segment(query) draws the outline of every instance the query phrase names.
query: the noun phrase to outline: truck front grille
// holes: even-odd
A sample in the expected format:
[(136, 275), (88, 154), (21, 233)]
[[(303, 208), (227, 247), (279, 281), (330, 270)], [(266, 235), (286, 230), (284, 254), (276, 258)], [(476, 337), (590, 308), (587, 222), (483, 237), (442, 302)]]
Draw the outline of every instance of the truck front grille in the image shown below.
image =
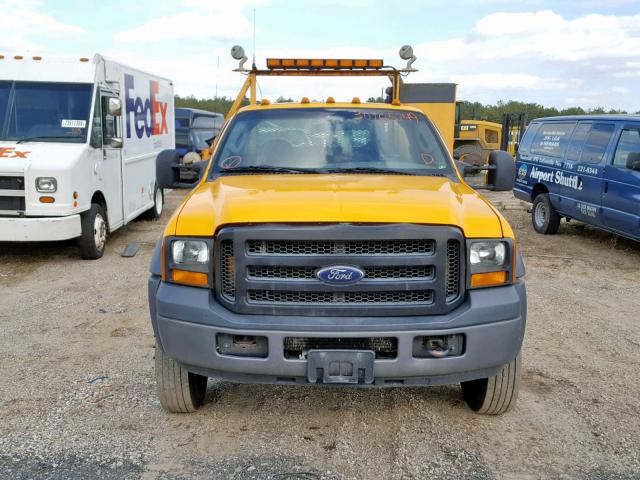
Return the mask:
[(449, 240), (447, 244), (447, 255), (446, 278), (446, 293), (448, 301), (454, 300), (458, 297), (459, 293), (461, 277), (460, 266), (460, 243), (456, 240)]
[(432, 240), (409, 240), (355, 241), (350, 240), (340, 241), (309, 241), (305, 240), (299, 241), (264, 241), (252, 240), (247, 243), (247, 252), (251, 255), (262, 255), (266, 254), (275, 255), (352, 255), (356, 256), (367, 255), (407, 255), (418, 254), (429, 255), (433, 253), (434, 244)]
[[(287, 225), (267, 225), (225, 228), (219, 232), (216, 241), (216, 290), (219, 302), (232, 311), (245, 314), (349, 316), (432, 315), (445, 313), (456, 307), (462, 300), (464, 272), (461, 231), (453, 227), (400, 224), (370, 225), (339, 224), (321, 226)], [(315, 275), (318, 270), (328, 266), (355, 266), (364, 272), (364, 277), (358, 282), (346, 284), (327, 284)]]
[(25, 196), (0, 196), (0, 213), (8, 212), (13, 213), (17, 213), (25, 210)]
[[(370, 280), (378, 279), (382, 280), (391, 279), (432, 279), (434, 272), (434, 267), (429, 265), (424, 266), (371, 266), (364, 269), (365, 275), (365, 279)], [(317, 269), (313, 267), (297, 266), (260, 266), (252, 265), (248, 267), (248, 276), (252, 279), (286, 279), (313, 280), (316, 278), (315, 274)]]
[(249, 290), (248, 295), (249, 303), (274, 304), (363, 304), (375, 304), (379, 305), (396, 304), (411, 304), (416, 303), (425, 305), (433, 302), (433, 291), (429, 290), (401, 291), (359, 292), (360, 291), (334, 292), (290, 291), (256, 290)]
[(24, 191), (24, 177), (20, 176), (0, 176), (0, 190), (19, 190)]

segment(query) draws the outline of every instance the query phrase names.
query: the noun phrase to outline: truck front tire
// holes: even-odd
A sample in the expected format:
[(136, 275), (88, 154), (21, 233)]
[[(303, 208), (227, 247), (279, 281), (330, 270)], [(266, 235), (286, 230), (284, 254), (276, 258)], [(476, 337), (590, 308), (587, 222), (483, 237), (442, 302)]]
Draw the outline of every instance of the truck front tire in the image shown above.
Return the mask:
[(163, 189), (156, 185), (154, 189), (154, 203), (152, 207), (143, 214), (144, 218), (154, 220), (160, 218), (162, 214), (164, 206), (164, 194)]
[(98, 259), (102, 257), (105, 249), (108, 228), (105, 211), (101, 205), (97, 204), (92, 204), (89, 210), (81, 214), (81, 235), (78, 239), (78, 246), (82, 259)]
[(196, 411), (204, 402), (206, 391), (208, 377), (192, 373), (186, 370), (177, 362), (163, 353), (160, 347), (156, 344), (155, 355), (155, 370), (157, 395), (163, 408), (167, 411), (173, 413), (190, 413)]
[(519, 391), (521, 367), (521, 353), (515, 359), (503, 367), (501, 371), (494, 377), (469, 381), (461, 383), (464, 400), (473, 411), (480, 414), (497, 415), (505, 413), (515, 405)]
[(558, 232), (560, 221), (560, 217), (550, 202), (549, 194), (543, 193), (536, 196), (533, 203), (532, 212), (532, 223), (536, 232), (543, 234), (554, 234)]

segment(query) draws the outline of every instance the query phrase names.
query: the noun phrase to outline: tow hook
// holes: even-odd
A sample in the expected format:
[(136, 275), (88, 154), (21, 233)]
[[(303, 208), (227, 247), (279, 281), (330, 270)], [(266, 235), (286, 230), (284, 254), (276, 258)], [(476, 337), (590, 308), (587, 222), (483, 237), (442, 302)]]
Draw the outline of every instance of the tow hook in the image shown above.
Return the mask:
[(443, 358), (449, 355), (451, 348), (448, 344), (445, 339), (441, 338), (428, 338), (426, 342), (426, 350), (428, 354), (434, 357), (439, 358)]

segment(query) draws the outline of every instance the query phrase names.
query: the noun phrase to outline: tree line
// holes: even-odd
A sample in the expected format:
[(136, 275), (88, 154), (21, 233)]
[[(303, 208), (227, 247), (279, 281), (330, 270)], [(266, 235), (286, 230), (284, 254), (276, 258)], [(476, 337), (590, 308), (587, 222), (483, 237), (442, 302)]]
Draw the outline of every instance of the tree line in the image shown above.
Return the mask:
[[(501, 123), (503, 113), (526, 113), (528, 121), (541, 117), (564, 115), (603, 114), (627, 114), (625, 110), (607, 109), (601, 107), (590, 109), (585, 109), (581, 107), (571, 107), (563, 109), (558, 109), (554, 107), (548, 107), (535, 103), (529, 103), (512, 100), (508, 101), (499, 101), (494, 105), (477, 102), (460, 101), (461, 119), (479, 119)], [(196, 108), (219, 113), (226, 114), (235, 100), (224, 96), (207, 99), (199, 99), (192, 95), (185, 97), (175, 95), (175, 107)], [(291, 98), (280, 97), (275, 101), (279, 103), (292, 102)], [(383, 102), (381, 97), (370, 97), (367, 102)], [(247, 105), (249, 100), (245, 98), (242, 105)]]

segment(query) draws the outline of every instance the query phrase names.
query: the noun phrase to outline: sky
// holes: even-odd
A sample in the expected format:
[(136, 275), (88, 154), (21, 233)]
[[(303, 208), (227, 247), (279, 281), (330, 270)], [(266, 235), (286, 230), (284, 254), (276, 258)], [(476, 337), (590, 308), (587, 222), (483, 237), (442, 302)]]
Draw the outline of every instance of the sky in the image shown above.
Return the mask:
[[(96, 52), (127, 64), (174, 80), (175, 93), (209, 99), (216, 94), (235, 97), (245, 78), (231, 70), (238, 65), (229, 54), (232, 45), (243, 45), (251, 61), (254, 53), (257, 67), (265, 67), (266, 57), (338, 58), (383, 58), (386, 64), (403, 67), (398, 51), (403, 44), (412, 44), (417, 60), (414, 65), (419, 71), (405, 79), (411, 82), (453, 82), (458, 84), (458, 99), (494, 103), (499, 100), (517, 100), (564, 108), (571, 106), (614, 108), (640, 112), (640, 0), (395, 0), (108, 0), (0, 0), (2, 24), (0, 31), (0, 54), (15, 54), (89, 56)], [(360, 79), (261, 79), (258, 97), (273, 100), (279, 97), (323, 99), (330, 95), (340, 101), (379, 95), (389, 82), (384, 78)]]

